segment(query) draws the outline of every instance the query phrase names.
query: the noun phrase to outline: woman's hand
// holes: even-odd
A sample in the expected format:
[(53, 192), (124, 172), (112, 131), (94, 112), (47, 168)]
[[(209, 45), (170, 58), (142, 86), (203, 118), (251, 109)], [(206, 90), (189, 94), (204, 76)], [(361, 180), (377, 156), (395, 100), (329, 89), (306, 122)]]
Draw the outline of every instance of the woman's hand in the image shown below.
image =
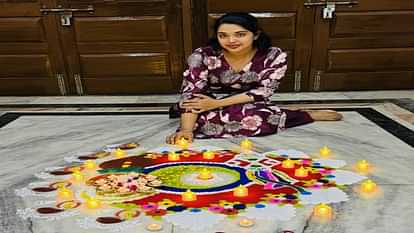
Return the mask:
[(193, 139), (193, 133), (190, 131), (180, 131), (175, 133), (171, 135), (169, 135), (166, 139), (166, 143), (171, 144), (177, 144), (178, 142), (181, 138), (185, 138), (188, 142), (192, 143)]
[(193, 113), (199, 113), (211, 110), (219, 107), (219, 100), (210, 97), (205, 95), (199, 94), (193, 94), (198, 98), (196, 98), (189, 100), (184, 101), (181, 105), (181, 107), (191, 111)]

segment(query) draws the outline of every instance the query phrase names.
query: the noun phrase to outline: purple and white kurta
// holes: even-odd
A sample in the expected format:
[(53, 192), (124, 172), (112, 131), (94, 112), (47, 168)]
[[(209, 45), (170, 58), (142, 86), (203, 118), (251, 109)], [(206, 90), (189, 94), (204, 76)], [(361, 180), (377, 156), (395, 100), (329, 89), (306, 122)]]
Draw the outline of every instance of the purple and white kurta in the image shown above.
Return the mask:
[[(258, 51), (247, 65), (239, 72), (233, 70), (224, 57), (222, 52), (213, 50), (212, 46), (195, 49), (193, 54), (188, 57), (188, 66), (185, 71), (182, 85), (180, 102), (186, 100), (194, 98), (193, 94), (197, 93), (210, 96), (214, 98), (225, 98), (240, 93), (244, 93), (254, 98), (254, 102), (233, 105), (200, 113), (196, 122), (194, 132), (195, 138), (219, 138), (249, 136), (262, 136), (276, 133), (280, 130), (286, 128), (309, 123), (313, 121), (307, 112), (299, 111), (294, 111), (282, 109), (270, 103), (269, 99), (278, 87), (281, 80), (287, 69), (287, 55), (278, 48), (272, 47), (265, 51)], [(181, 113), (186, 111), (177, 105), (176, 107)]]

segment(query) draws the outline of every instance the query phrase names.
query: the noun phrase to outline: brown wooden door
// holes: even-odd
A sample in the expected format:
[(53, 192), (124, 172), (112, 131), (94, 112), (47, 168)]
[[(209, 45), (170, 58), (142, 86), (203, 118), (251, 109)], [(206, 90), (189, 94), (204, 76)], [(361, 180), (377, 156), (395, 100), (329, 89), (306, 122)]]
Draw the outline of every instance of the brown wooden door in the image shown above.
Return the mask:
[[(299, 91), (305, 89), (309, 84), (307, 79), (312, 46), (312, 41), (308, 38), (312, 35), (313, 25), (313, 21), (308, 19), (313, 19), (315, 9), (305, 9), (302, 0), (292, 0), (288, 1), (284, 0), (257, 0), (253, 1), (247, 0), (239, 0), (236, 5), (234, 1), (210, 0), (200, 0), (195, 3), (193, 7), (197, 13), (192, 17), (196, 21), (193, 25), (194, 38), (192, 38), (193, 46), (199, 46), (207, 42), (208, 36), (212, 36), (212, 26), (215, 19), (227, 12), (235, 12), (240, 11), (249, 12), (258, 18), (259, 22), (262, 27), (272, 38), (273, 45), (281, 48), (288, 53), (289, 61), (289, 65), (287, 73), (280, 87), (280, 91)], [(200, 20), (200, 13), (208, 16), (204, 20)], [(208, 35), (196, 33), (200, 31), (208, 31)], [(207, 10), (202, 10), (204, 6)]]
[(22, 0), (18, 1), (0, 1), (0, 95), (61, 95), (66, 93), (65, 84), (65, 73), (62, 56), (59, 52), (58, 36), (56, 33), (56, 18), (52, 15), (41, 15), (40, 10), (41, 6), (48, 7), (51, 3), (46, 0)]
[[(360, 0), (355, 7), (337, 6), (334, 19), (323, 19), (321, 15), (322, 6), (305, 7), (304, 3), (317, 3), (325, 0), (254, 0), (240, 0), (236, 2), (231, 0), (21, 0), (0, 0), (0, 95), (48, 95), (177, 93), (182, 78), (183, 54), (188, 55), (195, 48), (206, 44), (213, 20), (225, 12), (244, 11), (254, 14), (272, 38), (273, 44), (287, 51), (289, 55), (289, 67), (287, 75), (281, 85), (281, 91), (357, 90), (414, 88), (414, 2), (405, 0)], [(41, 14), (41, 9), (54, 9), (59, 11)]]
[[(79, 9), (70, 15), (70, 25), (60, 27), (59, 32), (62, 38), (62, 45), (73, 94), (117, 94), (176, 93), (180, 84), (182, 68), (182, 41), (180, 0), (158, 0), (154, 1), (126, 0), (97, 0), (91, 1), (59, 0), (64, 7), (70, 9)], [(94, 8), (89, 12), (85, 10)]]
[(321, 15), (322, 7), (316, 7), (314, 41), (312, 51), (311, 73), (309, 90), (356, 90), (399, 89), (414, 88), (414, 1), (406, 0), (359, 0), (359, 3), (351, 8), (337, 5), (334, 19), (323, 19)]

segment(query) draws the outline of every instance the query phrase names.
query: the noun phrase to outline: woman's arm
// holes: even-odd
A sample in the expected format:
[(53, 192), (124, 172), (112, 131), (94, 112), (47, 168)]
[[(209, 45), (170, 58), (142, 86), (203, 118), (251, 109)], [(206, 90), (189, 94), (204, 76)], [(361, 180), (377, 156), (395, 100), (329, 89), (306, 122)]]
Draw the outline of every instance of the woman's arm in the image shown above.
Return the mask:
[(236, 104), (239, 104), (253, 102), (254, 100), (254, 98), (244, 93), (240, 93), (242, 94), (238, 94), (222, 99), (218, 100), (218, 108), (220, 107), (224, 107)]
[(182, 113), (181, 116), (181, 122), (180, 131), (193, 132), (194, 126), (198, 116), (198, 114), (189, 112), (185, 113)]
[(166, 137), (166, 142), (170, 144), (176, 144), (180, 141), (179, 140), (183, 138), (190, 142), (190, 143), (193, 142), (193, 129), (198, 116), (199, 115), (194, 113), (190, 113), (186, 112), (188, 113), (182, 113), (181, 116), (181, 122), (180, 126), (179, 131), (176, 132)]
[(198, 112), (207, 111), (206, 109), (210, 110), (213, 109), (227, 106), (237, 104), (251, 102), (255, 99), (254, 98), (243, 93), (239, 94), (223, 99), (214, 99), (208, 96), (203, 95), (199, 94), (194, 94), (198, 100), (192, 102), (189, 99), (189, 102), (193, 103), (201, 103), (201, 105), (197, 105), (195, 110), (191, 107), (186, 107), (191, 105), (186, 100), (183, 104), (183, 107), (192, 109), (192, 112), (186, 112), (181, 114), (181, 124), (180, 131), (185, 132), (190, 132), (192, 133), (198, 116)]
[(254, 98), (244, 93), (240, 93), (242, 94), (238, 94), (222, 99), (215, 99), (205, 95), (199, 94), (193, 94), (196, 98), (189, 100), (183, 102), (182, 107), (192, 112), (193, 113), (199, 113), (215, 109), (232, 105), (237, 104), (252, 102), (254, 101)]
[(192, 55), (188, 59), (188, 64), (186, 69), (183, 75), (183, 81), (181, 91), (181, 96), (179, 102), (178, 109), (181, 114), (179, 131), (176, 132), (170, 135), (166, 138), (167, 143), (174, 144), (182, 138), (184, 138), (191, 142), (193, 141), (193, 131), (198, 115), (197, 113), (193, 113), (188, 109), (184, 108), (182, 105), (184, 101), (194, 98), (194, 94), (201, 93), (205, 92), (207, 88), (207, 84), (208, 68), (204, 63), (205, 58), (207, 56), (202, 49), (196, 49)]

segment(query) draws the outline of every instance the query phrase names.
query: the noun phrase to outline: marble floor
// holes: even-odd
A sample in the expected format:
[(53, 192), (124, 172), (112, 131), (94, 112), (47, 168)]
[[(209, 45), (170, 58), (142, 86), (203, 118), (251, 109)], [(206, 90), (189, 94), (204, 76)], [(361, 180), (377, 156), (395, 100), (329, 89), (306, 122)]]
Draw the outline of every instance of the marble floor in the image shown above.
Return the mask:
[[(259, 151), (279, 149), (296, 149), (312, 155), (316, 154), (320, 147), (328, 145), (334, 153), (335, 159), (343, 160), (348, 164), (346, 168), (351, 170), (351, 165), (364, 158), (374, 164), (376, 171), (368, 176), (377, 183), (381, 190), (381, 195), (372, 199), (365, 199), (358, 196), (351, 187), (345, 190), (349, 197), (349, 201), (334, 204), (335, 218), (326, 223), (315, 222), (312, 217), (312, 207), (306, 206), (298, 210), (294, 219), (287, 221), (268, 221), (258, 222), (252, 229), (239, 229), (230, 221), (213, 227), (208, 233), (220, 232), (231, 233), (237, 232), (272, 233), (280, 233), (284, 231), (315, 233), (374, 233), (378, 232), (391, 233), (412, 232), (414, 211), (414, 108), (414, 91), (386, 91), (380, 92), (310, 93), (279, 94), (272, 99), (283, 107), (320, 109), (334, 109), (344, 114), (344, 120), (337, 122), (318, 122), (284, 131), (279, 134), (251, 139)], [(0, 156), (1, 160), (0, 181), (0, 233), (19, 233), (86, 232), (77, 226), (67, 219), (45, 223), (43, 220), (33, 219), (24, 220), (17, 216), (17, 210), (25, 207), (29, 201), (15, 195), (15, 190), (38, 180), (34, 175), (49, 167), (64, 165), (64, 158), (78, 152), (93, 151), (108, 144), (130, 141), (137, 141), (146, 148), (163, 146), (165, 137), (176, 129), (178, 120), (168, 119), (168, 106), (176, 100), (178, 96), (87, 96), (85, 97), (0, 97)], [(230, 148), (240, 143), (240, 139), (220, 139), (216, 140), (197, 140), (196, 145), (214, 145), (224, 148)], [(161, 232), (182, 233), (189, 231), (167, 224)], [(147, 232), (145, 229), (138, 227), (124, 232)], [(109, 232), (110, 231), (92, 229), (87, 232)]]

